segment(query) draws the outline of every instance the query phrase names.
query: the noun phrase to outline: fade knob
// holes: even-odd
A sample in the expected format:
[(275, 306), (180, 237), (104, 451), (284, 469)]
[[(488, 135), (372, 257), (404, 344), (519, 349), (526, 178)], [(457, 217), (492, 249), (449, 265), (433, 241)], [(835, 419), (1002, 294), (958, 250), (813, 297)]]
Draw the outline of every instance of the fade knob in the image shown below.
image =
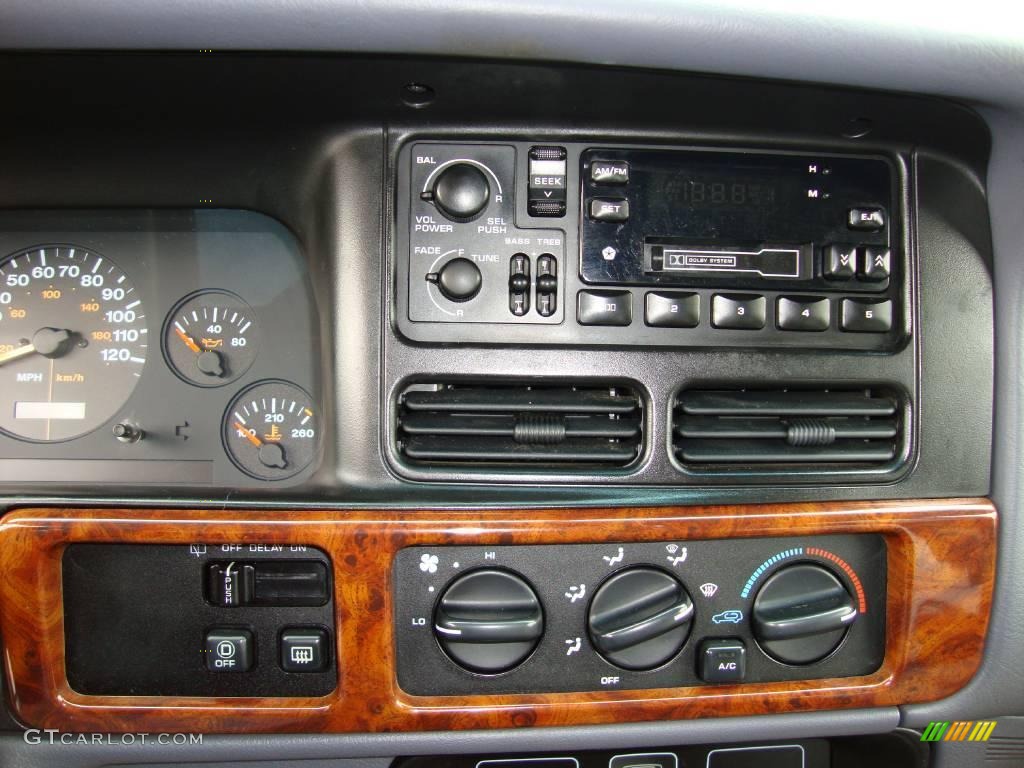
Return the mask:
[(427, 275), (427, 280), (436, 284), (443, 296), (453, 302), (463, 302), (471, 300), (478, 294), (482, 286), (483, 279), (479, 268), (471, 261), (465, 258), (460, 257), (451, 260), (444, 264), (438, 272)]

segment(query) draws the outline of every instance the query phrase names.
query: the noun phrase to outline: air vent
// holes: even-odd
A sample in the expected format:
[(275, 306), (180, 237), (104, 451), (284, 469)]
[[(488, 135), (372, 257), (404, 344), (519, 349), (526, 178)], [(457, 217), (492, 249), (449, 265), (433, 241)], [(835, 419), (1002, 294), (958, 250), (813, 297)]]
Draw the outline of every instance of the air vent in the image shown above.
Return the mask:
[(680, 393), (674, 408), (673, 447), (677, 458), (685, 465), (713, 467), (719, 464), (738, 469), (740, 465), (755, 465), (758, 469), (776, 465), (781, 469), (805, 466), (818, 467), (886, 464), (897, 456), (900, 431), (900, 411), (898, 397), (870, 389), (853, 391), (735, 390), (691, 390)]
[(425, 465), (497, 466), (543, 468), (626, 467), (639, 457), (642, 447), (642, 400), (632, 389), (620, 386), (439, 384), (411, 386), (399, 396), (398, 445), (400, 453), (410, 462)]

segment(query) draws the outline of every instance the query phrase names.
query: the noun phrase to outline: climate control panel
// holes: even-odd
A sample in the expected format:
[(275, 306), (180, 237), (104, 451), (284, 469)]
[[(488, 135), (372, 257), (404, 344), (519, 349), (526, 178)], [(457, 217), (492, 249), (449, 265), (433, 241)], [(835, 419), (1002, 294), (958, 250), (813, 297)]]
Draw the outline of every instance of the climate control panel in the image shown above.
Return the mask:
[(484, 694), (660, 688), (857, 676), (871, 673), (881, 665), (885, 650), (886, 547), (879, 535), (580, 545), (408, 548), (398, 553), (395, 564), (398, 677), (403, 690), (416, 695)]

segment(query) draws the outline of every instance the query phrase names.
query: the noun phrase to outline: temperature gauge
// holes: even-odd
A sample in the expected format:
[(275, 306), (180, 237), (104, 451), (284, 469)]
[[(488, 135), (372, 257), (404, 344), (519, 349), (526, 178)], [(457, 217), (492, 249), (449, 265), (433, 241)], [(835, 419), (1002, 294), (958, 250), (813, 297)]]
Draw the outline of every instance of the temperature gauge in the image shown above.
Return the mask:
[(253, 477), (263, 480), (281, 480), (299, 473), (311, 463), (317, 454), (319, 440), (317, 412), (308, 393), (296, 385), (285, 381), (264, 381), (251, 386), (236, 397), (226, 412), (223, 427), (224, 442), (229, 455), (239, 469)]
[(236, 380), (247, 371), (255, 359), (258, 348), (257, 330), (254, 310), (241, 299), (226, 291), (211, 290), (198, 293), (184, 299), (172, 312), (165, 325), (163, 342), (167, 361), (176, 374), (188, 382), (201, 387), (219, 387)]

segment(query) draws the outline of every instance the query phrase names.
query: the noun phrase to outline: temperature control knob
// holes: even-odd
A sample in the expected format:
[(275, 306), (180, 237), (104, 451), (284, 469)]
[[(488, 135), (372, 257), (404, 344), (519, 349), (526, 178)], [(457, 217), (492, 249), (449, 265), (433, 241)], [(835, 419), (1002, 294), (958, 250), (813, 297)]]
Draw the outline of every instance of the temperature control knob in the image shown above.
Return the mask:
[(831, 654), (840, 644), (859, 613), (855, 601), (841, 581), (829, 569), (813, 564), (800, 564), (783, 568), (767, 580), (756, 596), (752, 612), (753, 631), (763, 650), (778, 661), (794, 665), (812, 664)]
[(479, 168), (467, 163), (455, 163), (445, 168), (438, 174), (431, 191), (423, 193), (422, 198), (433, 202), (440, 212), (449, 219), (462, 222), (471, 220), (480, 214), (487, 205), (490, 197), (490, 188), (486, 175)]
[(483, 282), (481, 271), (473, 262), (465, 258), (459, 257), (451, 260), (444, 264), (438, 272), (427, 275), (427, 280), (436, 284), (441, 293), (449, 300), (455, 302), (463, 302), (468, 301), (475, 297), (480, 290)]
[(529, 584), (519, 576), (503, 570), (486, 569), (469, 572), (452, 583), (441, 597), (435, 610), (434, 627), (437, 639), (450, 658), (465, 669), (484, 674), (496, 674), (507, 671), (521, 664), (533, 651), (543, 634), (544, 626), (543, 612), (539, 599)]
[(628, 670), (649, 670), (663, 665), (675, 656), (685, 644), (690, 632), (694, 609), (690, 595), (674, 576), (655, 568), (639, 567), (622, 571), (609, 579), (597, 590), (590, 607), (588, 626), (591, 641), (600, 654), (611, 663)]

